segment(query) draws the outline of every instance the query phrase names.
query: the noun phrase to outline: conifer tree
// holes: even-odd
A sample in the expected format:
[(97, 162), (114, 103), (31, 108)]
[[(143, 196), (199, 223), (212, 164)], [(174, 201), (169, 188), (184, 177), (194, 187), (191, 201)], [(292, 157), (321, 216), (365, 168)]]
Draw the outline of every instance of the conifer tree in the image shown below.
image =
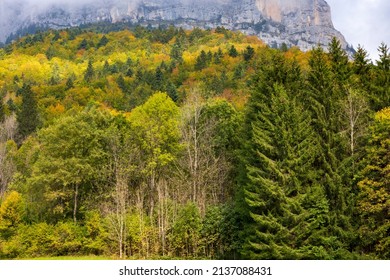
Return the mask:
[(379, 59), (377, 62), (377, 67), (375, 72), (374, 87), (376, 102), (374, 105), (374, 109), (377, 110), (390, 106), (390, 50), (386, 44), (382, 43), (378, 48), (379, 54)]
[(25, 138), (29, 135), (35, 131), (39, 124), (39, 118), (37, 102), (36, 103), (35, 97), (30, 85), (24, 83), (22, 87), (18, 92), (22, 97), (22, 104), (17, 116), (18, 123), (19, 137), (22, 142)]
[(255, 53), (254, 47), (253, 49), (251, 46), (247, 46), (244, 52), (243, 51), (243, 56), (245, 61), (250, 61), (253, 57)]
[(339, 87), (345, 86), (351, 74), (350, 67), (348, 61), (348, 56), (344, 49), (343, 51), (340, 41), (334, 37), (329, 45), (329, 52), (330, 64), (332, 72), (333, 78), (334, 83)]
[[(329, 218), (331, 222), (327, 226), (328, 236), (339, 236), (339, 239), (332, 239), (336, 242), (332, 245), (335, 248), (345, 249), (351, 241), (353, 237), (353, 233), (350, 222), (350, 213), (346, 213), (353, 205), (353, 200), (346, 200), (351, 193), (351, 185), (349, 176), (343, 177), (344, 162), (348, 157), (348, 145), (347, 140), (341, 137), (342, 124), (339, 117), (341, 100), (341, 90), (345, 90), (348, 69), (345, 60), (344, 52), (340, 48), (336, 40), (332, 40), (333, 50), (330, 55), (332, 56), (330, 66), (327, 62), (326, 55), (320, 47), (313, 50), (309, 60), (310, 70), (308, 74), (307, 85), (306, 103), (313, 119), (313, 127), (317, 135), (319, 144), (319, 153), (315, 161), (316, 171), (316, 180), (323, 189), (328, 204)], [(341, 259), (346, 256), (334, 256)]]
[(92, 82), (90, 81), (94, 78), (95, 74), (95, 71), (91, 60), (89, 60), (88, 64), (87, 69), (84, 75), (84, 80), (87, 82)]
[(229, 56), (233, 57), (237, 57), (238, 56), (238, 52), (234, 45), (233, 44), (229, 50)]
[(372, 81), (372, 65), (367, 52), (361, 45), (358, 45), (357, 49), (353, 56), (352, 70), (355, 76), (355, 80), (358, 84), (358, 87), (366, 91), (369, 99), (375, 99), (375, 96), (371, 93)]
[(300, 228), (304, 227), (304, 220), (305, 212), (300, 203), (302, 197), (307, 191), (311, 166), (315, 153), (314, 136), (310, 126), (310, 116), (304, 112), (295, 99), (290, 96), (282, 86), (276, 84), (267, 96), (271, 101), (258, 104), (259, 109), (252, 123), (251, 151), (255, 159), (247, 165), (247, 183), (245, 187), (245, 198), (253, 221), (251, 225), (253, 231), (248, 238), (249, 243), (244, 254), (251, 258), (262, 259), (294, 259), (302, 257), (299, 251), (299, 242), (297, 238)]
[(370, 68), (369, 67), (370, 60), (368, 57), (368, 52), (360, 45), (358, 45), (357, 49), (353, 56), (353, 67), (354, 73), (358, 75), (363, 76), (367, 75)]
[(207, 65), (208, 60), (206, 52), (202, 50), (199, 56), (197, 57), (195, 65), (195, 70), (200, 71), (208, 66)]
[(104, 35), (103, 35), (99, 42), (97, 46), (97, 48), (100, 48), (106, 46), (109, 42), (108, 38)]

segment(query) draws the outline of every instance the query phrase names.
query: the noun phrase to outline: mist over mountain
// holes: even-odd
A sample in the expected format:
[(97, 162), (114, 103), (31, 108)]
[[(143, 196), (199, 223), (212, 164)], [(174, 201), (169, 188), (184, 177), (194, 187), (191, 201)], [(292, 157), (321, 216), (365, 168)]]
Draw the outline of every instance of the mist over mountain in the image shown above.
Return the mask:
[(297, 46), (303, 50), (308, 50), (317, 45), (327, 46), (332, 37), (337, 37), (346, 49), (347, 43), (341, 33), (334, 28), (331, 18), (330, 8), (325, 0), (202, 0), (194, 2), (189, 0), (69, 0), (45, 0), (41, 1), (33, 0), (5, 0), (0, 3), (0, 41), (5, 42), (16, 34), (36, 28), (44, 29), (49, 28), (59, 29), (103, 21), (115, 23), (123, 21), (135, 24), (158, 26), (160, 24), (171, 24), (188, 29), (196, 27), (205, 28), (214, 28), (221, 26), (233, 30), (238, 30), (249, 35), (255, 35), (271, 46), (279, 47), (283, 44), (290, 46)]

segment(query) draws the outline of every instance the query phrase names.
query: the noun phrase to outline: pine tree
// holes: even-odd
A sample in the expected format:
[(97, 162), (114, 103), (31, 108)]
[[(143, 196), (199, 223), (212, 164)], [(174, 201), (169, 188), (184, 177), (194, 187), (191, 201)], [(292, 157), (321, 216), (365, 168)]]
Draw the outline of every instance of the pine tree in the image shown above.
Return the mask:
[(174, 45), (172, 47), (170, 54), (171, 59), (179, 63), (182, 63), (183, 61), (183, 57), (182, 59), (183, 52), (182, 47), (180, 41), (176, 41)]
[(208, 58), (206, 52), (202, 50), (200, 54), (196, 59), (195, 68), (195, 70), (200, 71), (207, 67)]
[(128, 89), (128, 87), (125, 80), (124, 79), (122, 75), (119, 75), (116, 82), (117, 82), (118, 86), (122, 91), (122, 92), (126, 93)]
[(370, 60), (368, 57), (368, 52), (360, 45), (358, 45), (357, 49), (353, 56), (353, 67), (354, 73), (360, 76), (366, 76), (368, 73), (370, 68), (369, 66)]
[(39, 116), (37, 103), (33, 92), (30, 85), (24, 83), (23, 86), (18, 92), (22, 97), (22, 104), (20, 109), (17, 115), (19, 135), (20, 140), (22, 141), (28, 136), (34, 132), (39, 125)]
[(234, 45), (233, 44), (229, 50), (229, 56), (233, 57), (237, 57), (238, 56), (238, 52)]
[(88, 48), (88, 41), (85, 39), (83, 39), (80, 43), (78, 47), (79, 50), (83, 49), (87, 50)]
[(244, 52), (243, 53), (244, 60), (248, 62), (249, 61), (252, 59), (255, 53), (254, 47), (253, 49), (251, 46), (247, 46)]
[(375, 99), (374, 109), (377, 110), (390, 106), (390, 50), (386, 44), (382, 43), (378, 48), (379, 54), (379, 60), (375, 61), (377, 62), (376, 72), (375, 70), (373, 85), (374, 84)]
[(88, 64), (87, 69), (84, 75), (84, 80), (89, 83), (90, 82), (91, 82), (95, 75), (95, 71), (91, 60), (89, 60)]
[(255, 119), (251, 122), (252, 126), (251, 152), (255, 157), (247, 166), (247, 183), (245, 187), (245, 199), (249, 207), (250, 215), (253, 219), (252, 230), (248, 238), (249, 242), (244, 253), (247, 257), (259, 259), (296, 259), (301, 257), (298, 239), (300, 228), (304, 228), (304, 220), (305, 212), (300, 203), (303, 195), (307, 190), (309, 182), (311, 166), (316, 151), (314, 147), (314, 136), (310, 126), (310, 116), (302, 110), (301, 106), (286, 91), (283, 86), (275, 84), (272, 91), (268, 92), (267, 98), (271, 101), (260, 103)]
[(74, 74), (73, 74), (67, 79), (66, 84), (66, 90), (68, 90), (74, 87), (74, 81), (76, 78)]
[[(348, 70), (345, 64), (345, 58), (344, 53), (339, 47), (337, 41), (333, 40), (332, 61), (328, 64), (325, 53), (320, 47), (313, 50), (309, 61), (310, 69), (307, 80), (306, 104), (308, 104), (308, 108), (312, 115), (313, 123), (313, 127), (316, 133), (319, 144), (319, 153), (315, 161), (316, 171), (316, 180), (323, 189), (328, 205), (329, 217), (331, 222), (327, 226), (327, 236), (339, 236), (339, 239), (334, 239), (335, 243), (329, 247), (338, 248), (344, 253), (353, 236), (348, 211), (353, 205), (353, 200), (346, 199), (351, 193), (351, 181), (348, 176), (342, 177), (344, 170), (345, 161), (348, 157), (348, 143), (341, 135), (342, 125), (339, 117), (341, 102), (340, 90), (345, 88)], [(333, 257), (342, 258), (347, 257), (339, 255)]]
[(107, 45), (109, 42), (108, 38), (104, 35), (103, 35), (99, 42), (97, 46), (98, 49)]
[(346, 84), (351, 75), (351, 71), (348, 60), (348, 56), (344, 49), (343, 51), (340, 41), (336, 38), (334, 36), (328, 48), (329, 52), (328, 55), (330, 59), (330, 64), (332, 72), (334, 84), (338, 86), (340, 91)]

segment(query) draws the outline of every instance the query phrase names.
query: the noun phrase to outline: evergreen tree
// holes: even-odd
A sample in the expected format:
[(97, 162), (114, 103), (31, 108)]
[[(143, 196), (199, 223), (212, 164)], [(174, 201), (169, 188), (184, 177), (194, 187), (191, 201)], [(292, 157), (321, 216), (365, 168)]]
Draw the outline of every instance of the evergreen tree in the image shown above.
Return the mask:
[(348, 61), (348, 56), (342, 48), (340, 41), (334, 36), (328, 48), (329, 52), (330, 64), (332, 72), (333, 78), (334, 83), (338, 86), (340, 90), (347, 85), (347, 82), (351, 74), (350, 67)]
[(164, 75), (160, 67), (157, 67), (155, 71), (154, 76), (152, 87), (155, 91), (163, 91), (164, 89)]
[(214, 63), (216, 64), (220, 64), (221, 62), (222, 57), (223, 59), (223, 54), (221, 49), (219, 47), (218, 52), (214, 53)]
[[(345, 81), (333, 80), (346, 78), (344, 69), (346, 69), (345, 58), (342, 51), (338, 47), (337, 41), (333, 40), (335, 49), (331, 55), (335, 57), (329, 66), (322, 48), (317, 48), (313, 50), (309, 59), (310, 70), (308, 74), (307, 85), (307, 91), (305, 97), (308, 108), (312, 115), (313, 121), (313, 127), (317, 135), (319, 144), (319, 153), (315, 161), (317, 182), (322, 187), (326, 197), (329, 209), (329, 218), (331, 222), (327, 226), (328, 236), (338, 236), (339, 239), (333, 244), (333, 248), (340, 248), (343, 253), (352, 241), (353, 233), (349, 219), (351, 213), (347, 212), (353, 205), (353, 200), (346, 199), (351, 195), (351, 178), (347, 176), (343, 178), (342, 174), (347, 170), (343, 169), (348, 155), (348, 143), (341, 136), (341, 122), (339, 116), (341, 100), (340, 92), (338, 90), (346, 86)], [(333, 257), (342, 258), (347, 257), (339, 255)], [(332, 68), (337, 72), (332, 73)], [(341, 61), (339, 65), (335, 61)]]
[(357, 49), (353, 56), (352, 70), (354, 74), (354, 79), (358, 84), (357, 86), (365, 91), (366, 91), (367, 96), (373, 105), (375, 98), (375, 94), (372, 94), (372, 68), (373, 68), (367, 52), (361, 45), (358, 45)]
[(298, 238), (300, 229), (305, 227), (304, 217), (305, 213), (300, 204), (303, 195), (307, 190), (313, 160), (316, 150), (313, 144), (315, 139), (310, 126), (310, 117), (286, 91), (282, 86), (275, 84), (271, 92), (267, 93), (267, 98), (271, 101), (258, 104), (259, 110), (252, 122), (251, 152), (255, 158), (247, 166), (247, 183), (245, 187), (245, 198), (253, 221), (247, 249), (244, 254), (251, 258), (260, 259), (296, 259), (301, 257)]
[(369, 66), (370, 60), (368, 57), (368, 52), (360, 45), (359, 44), (356, 51), (353, 55), (353, 67), (354, 73), (360, 76), (366, 76), (368, 73), (370, 68)]
[(98, 49), (107, 45), (109, 42), (108, 38), (104, 35), (103, 35), (99, 42), (97, 46)]
[(85, 39), (83, 39), (80, 43), (78, 47), (79, 50), (83, 49), (86, 50), (88, 49), (88, 41)]
[(171, 59), (179, 63), (182, 63), (183, 59), (182, 57), (183, 53), (182, 47), (180, 41), (176, 41), (174, 45), (172, 47), (170, 54)]
[(108, 75), (110, 72), (110, 66), (107, 60), (106, 60), (103, 66), (103, 67), (102, 71), (104, 76)]
[(21, 107), (17, 115), (19, 137), (21, 141), (34, 132), (39, 125), (39, 116), (37, 103), (33, 92), (30, 85), (24, 83), (22, 88), (17, 91), (22, 97), (22, 102)]
[(74, 81), (76, 78), (74, 74), (72, 75), (67, 79), (66, 84), (66, 90), (68, 90), (74, 87)]
[(205, 68), (207, 67), (207, 61), (208, 61), (206, 52), (203, 49), (200, 54), (196, 59), (195, 68), (195, 70), (200, 71)]
[(388, 46), (383, 43), (378, 47), (379, 55), (379, 60), (377, 60), (377, 65), (375, 73), (374, 85), (375, 99), (374, 110), (379, 110), (386, 107), (390, 107), (390, 52)]
[(170, 82), (169, 82), (167, 86), (167, 89), (166, 90), (169, 97), (175, 102), (179, 101), (178, 100), (178, 96), (177, 89), (174, 83)]
[(233, 57), (237, 57), (238, 56), (238, 52), (234, 45), (232, 45), (228, 52), (229, 56)]
[(117, 79), (117, 83), (119, 87), (122, 91), (122, 92), (126, 93), (128, 88), (126, 82), (123, 77), (122, 75), (119, 75)]
[(89, 60), (88, 65), (86, 71), (84, 75), (84, 80), (88, 83), (92, 81), (95, 75), (95, 71), (91, 60)]
[(51, 45), (47, 50), (45, 54), (46, 54), (47, 59), (50, 60), (54, 57), (56, 53), (55, 52), (55, 48)]
[(243, 56), (245, 61), (250, 61), (253, 57), (255, 53), (254, 47), (253, 49), (251, 46), (247, 46), (244, 52), (243, 51)]

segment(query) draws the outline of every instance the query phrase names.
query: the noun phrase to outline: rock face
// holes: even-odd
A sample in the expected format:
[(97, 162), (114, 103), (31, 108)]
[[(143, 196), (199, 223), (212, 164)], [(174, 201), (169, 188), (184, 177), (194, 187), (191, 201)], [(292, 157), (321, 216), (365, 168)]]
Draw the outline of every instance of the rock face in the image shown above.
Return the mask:
[(163, 23), (167, 23), (190, 29), (195, 27), (208, 28), (214, 28), (221, 26), (233, 30), (239, 30), (248, 35), (256, 35), (272, 47), (280, 47), (283, 43), (289, 46), (297, 46), (304, 51), (318, 45), (326, 47), (330, 41), (332, 37), (337, 37), (346, 49), (347, 43), (341, 33), (334, 29), (331, 18), (330, 6), (323, 0), (199, 0), (195, 1), (187, 0), (61, 0), (49, 0), (42, 4), (35, 0), (3, 0), (0, 4), (0, 41), (5, 42), (10, 35), (21, 30), (30, 30), (34, 27), (47, 28), (63, 28), (101, 21), (117, 22), (124, 21), (145, 25), (149, 24), (156, 25)]

